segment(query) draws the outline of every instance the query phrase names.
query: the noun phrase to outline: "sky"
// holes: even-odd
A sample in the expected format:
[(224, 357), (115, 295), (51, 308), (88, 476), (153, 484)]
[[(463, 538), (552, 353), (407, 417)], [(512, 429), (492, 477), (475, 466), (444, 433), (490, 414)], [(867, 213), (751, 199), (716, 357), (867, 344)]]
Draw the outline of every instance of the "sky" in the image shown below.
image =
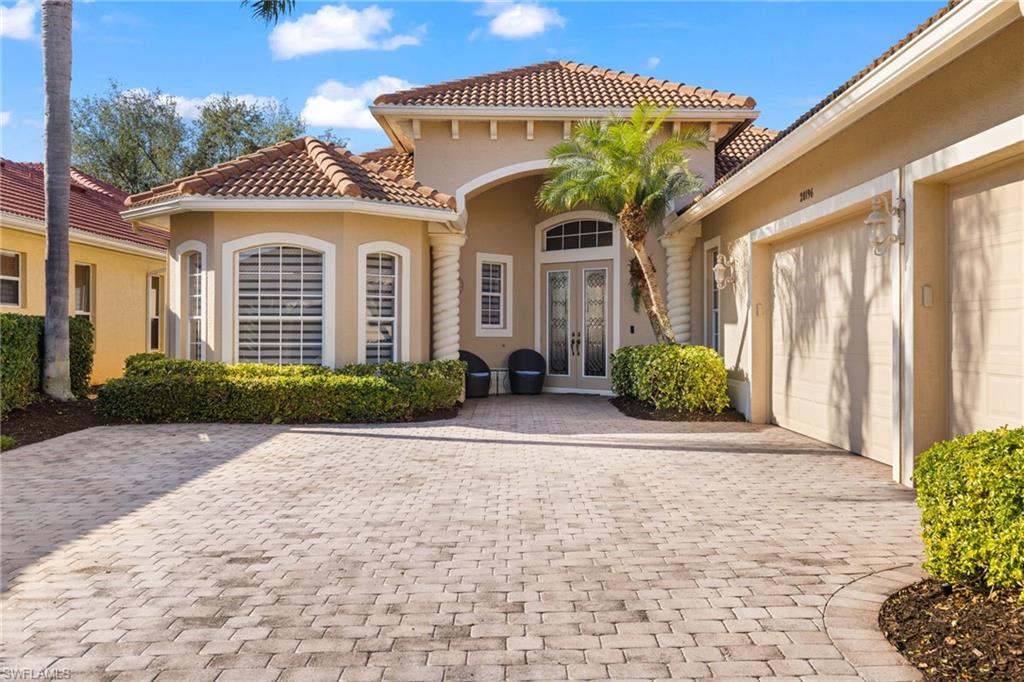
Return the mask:
[[(102, 94), (113, 79), (123, 87), (159, 90), (174, 98), (182, 115), (194, 118), (203, 99), (218, 94), (283, 101), (304, 118), (312, 135), (331, 127), (357, 152), (388, 144), (366, 108), (377, 94), (556, 59), (576, 61), (755, 97), (762, 125), (781, 130), (943, 5), (938, 2), (503, 2), (298, 3), (292, 15), (273, 27), (254, 19), (237, 0), (194, 2), (74, 1), (72, 97)], [(0, 155), (19, 161), (43, 159), (43, 94), (38, 1), (0, 0)]]

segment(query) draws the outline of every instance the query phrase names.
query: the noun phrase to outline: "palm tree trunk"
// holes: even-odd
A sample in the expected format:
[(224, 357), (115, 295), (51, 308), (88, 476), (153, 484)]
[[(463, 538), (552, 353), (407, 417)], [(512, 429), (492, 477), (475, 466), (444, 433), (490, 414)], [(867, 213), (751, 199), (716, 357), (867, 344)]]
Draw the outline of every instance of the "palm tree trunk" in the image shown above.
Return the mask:
[(647, 251), (645, 241), (641, 239), (636, 241), (630, 241), (630, 245), (637, 259), (643, 274), (643, 284), (646, 291), (641, 290), (641, 296), (658, 342), (669, 343), (675, 343), (675, 336), (668, 317), (667, 310), (653, 266)]
[(42, 37), (44, 72), (45, 124), (45, 208), (47, 239), (47, 258), (45, 266), (46, 294), (45, 309), (43, 391), (57, 400), (73, 400), (70, 383), (69, 338), (69, 248), (68, 244), (70, 187), (70, 105), (72, 0), (44, 0), (42, 4)]

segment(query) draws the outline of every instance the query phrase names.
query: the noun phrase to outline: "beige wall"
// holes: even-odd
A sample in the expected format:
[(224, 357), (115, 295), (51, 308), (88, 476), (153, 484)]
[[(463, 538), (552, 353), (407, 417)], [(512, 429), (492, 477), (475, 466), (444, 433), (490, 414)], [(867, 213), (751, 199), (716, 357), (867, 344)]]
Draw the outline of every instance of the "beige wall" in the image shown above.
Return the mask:
[[(259, 233), (283, 232), (312, 237), (332, 243), (336, 252), (336, 290), (333, 303), (335, 318), (335, 364), (357, 362), (358, 248), (360, 244), (377, 241), (390, 241), (406, 247), (410, 252), (411, 303), (408, 312), (410, 322), (409, 359), (415, 361), (427, 360), (430, 356), (429, 325), (429, 280), (430, 266), (426, 224), (421, 221), (352, 213), (279, 213), (220, 212), (216, 213), (188, 213), (171, 216), (172, 252), (182, 243), (195, 238), (207, 245), (208, 266), (219, 273), (222, 267), (223, 243)], [(225, 312), (222, 308), (222, 295), (224, 283), (218, 274), (215, 281), (211, 310), (214, 314), (208, 359), (219, 360), (224, 357), (222, 326)], [(184, 329), (178, 324), (179, 334), (183, 339)]]
[[(72, 241), (70, 245), (69, 282), (72, 313), (74, 304), (74, 264), (79, 263), (93, 265), (93, 322), (95, 327), (96, 343), (92, 381), (97, 384), (121, 375), (125, 357), (146, 351), (148, 322), (147, 301), (148, 274), (165, 269), (165, 259), (133, 254)], [(0, 230), (0, 245), (3, 249), (22, 253), (23, 275), (22, 307), (3, 306), (0, 311), (36, 315), (45, 314), (45, 236), (3, 226)]]
[[(526, 121), (499, 121), (497, 140), (490, 140), (490, 121), (461, 121), (459, 140), (452, 140), (450, 121), (422, 121), (421, 126), (421, 138), (416, 141), (415, 172), (418, 181), (452, 195), (464, 184), (488, 172), (522, 162), (543, 160), (551, 147), (563, 141), (563, 124), (558, 121), (536, 121), (534, 127), (534, 140), (526, 140)], [(701, 175), (707, 184), (714, 182), (714, 155), (710, 144), (708, 149), (689, 152), (691, 170)], [(703, 127), (707, 124), (694, 123)]]
[[(500, 184), (471, 198), (468, 203), (467, 240), (460, 257), (460, 270), (463, 286), (460, 302), (460, 336), (462, 348), (478, 354), (492, 367), (504, 367), (508, 353), (520, 348), (534, 348), (536, 337), (535, 323), (537, 286), (535, 265), (536, 245), (536, 225), (554, 216), (536, 208), (535, 196), (543, 180), (542, 175), (534, 175)], [(481, 337), (476, 335), (477, 253), (510, 255), (514, 258), (513, 337)], [(619, 258), (620, 266), (618, 307), (620, 316), (619, 345), (633, 345), (653, 342), (653, 333), (644, 309), (634, 311), (628, 283), (628, 262), (632, 255), (624, 239), (619, 238)], [(665, 259), (663, 250), (653, 234), (648, 237), (648, 247), (663, 288), (665, 284)]]
[[(724, 250), (737, 257), (740, 280), (726, 291), (722, 301), (722, 319), (726, 361), (733, 382), (743, 382), (759, 368), (750, 366), (750, 359), (771, 357), (760, 344), (770, 348), (769, 336), (763, 332), (752, 338), (748, 327), (763, 329), (765, 317), (771, 318), (772, 280), (765, 277), (764, 245), (755, 244), (749, 251), (747, 235), (752, 231), (897, 168), (1024, 114), (1024, 20), (1020, 19), (817, 147), (701, 220), (702, 237), (693, 254), (694, 278), (700, 276), (703, 241), (720, 236)], [(935, 296), (945, 296), (946, 261), (944, 247), (929, 247), (923, 240), (944, 242), (942, 187), (924, 187), (914, 206), (915, 227), (921, 240), (914, 243), (915, 266), (922, 270), (914, 275), (933, 284)], [(916, 373), (913, 388), (930, 397), (923, 402), (931, 406), (933, 381), (920, 375), (921, 367), (932, 367), (943, 357), (948, 368), (943, 315), (942, 311), (922, 309), (920, 287), (915, 285), (915, 328), (924, 333), (915, 337), (914, 358)], [(922, 417), (922, 432), (929, 435), (915, 440), (917, 450), (940, 432), (942, 419)], [(694, 319), (703, 319), (703, 282), (696, 282), (691, 297)], [(756, 386), (751, 390), (755, 399), (770, 400), (770, 394)], [(753, 296), (748, 300), (747, 266), (752, 266)], [(824, 299), (842, 294), (830, 286), (821, 288)], [(801, 203), (800, 193), (811, 188), (814, 199)], [(862, 205), (854, 207), (862, 221), (870, 209)], [(703, 341), (703, 329), (697, 326), (694, 340)], [(892, 331), (878, 331), (890, 344)], [(818, 277), (814, 267), (803, 276)], [(747, 263), (747, 253), (754, 253), (754, 263)], [(865, 236), (862, 248), (871, 253)], [(758, 305), (765, 306), (759, 319)], [(904, 193), (916, 190), (905, 186)]]

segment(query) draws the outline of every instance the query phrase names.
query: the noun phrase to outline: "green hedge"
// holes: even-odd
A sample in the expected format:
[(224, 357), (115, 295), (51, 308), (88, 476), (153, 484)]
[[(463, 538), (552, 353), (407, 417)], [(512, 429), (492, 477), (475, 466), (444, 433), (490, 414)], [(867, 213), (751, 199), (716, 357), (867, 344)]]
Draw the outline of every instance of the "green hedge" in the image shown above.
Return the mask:
[(923, 536), (926, 552), (925, 568), (937, 577), (949, 582), (972, 583), (990, 588), (1005, 588), (1024, 590), (1024, 428), (978, 432), (935, 444), (920, 456), (914, 474), (918, 504), (922, 511)]
[[(0, 315), (0, 412), (5, 414), (10, 410), (26, 406), (39, 397), (42, 385), (42, 369), (44, 330), (44, 317), (5, 313)], [(75, 395), (82, 397), (88, 392), (93, 363), (94, 347), (93, 327), (89, 321), (71, 317), (69, 323), (71, 388)]]
[(462, 390), (464, 366), (459, 360), (422, 363), (394, 363), (374, 366), (352, 365), (335, 370), (318, 366), (280, 366), (256, 364), (232, 364), (167, 359), (157, 354), (141, 354), (128, 358), (124, 378), (109, 381), (100, 391), (100, 409), (109, 418), (131, 422), (236, 422), (259, 423), (370, 422), (402, 421), (456, 406)]
[(622, 347), (612, 355), (612, 390), (618, 395), (642, 401), (660, 409), (718, 414), (729, 406), (726, 372), (722, 358), (712, 349), (696, 345), (658, 344), (654, 345)]

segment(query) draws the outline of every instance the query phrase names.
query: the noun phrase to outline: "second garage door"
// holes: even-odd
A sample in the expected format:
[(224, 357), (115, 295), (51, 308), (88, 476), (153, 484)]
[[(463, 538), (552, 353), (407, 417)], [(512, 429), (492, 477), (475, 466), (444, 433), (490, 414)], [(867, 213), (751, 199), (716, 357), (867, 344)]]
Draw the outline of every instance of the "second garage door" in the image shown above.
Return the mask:
[(858, 215), (776, 245), (773, 255), (772, 356), (771, 416), (778, 425), (891, 465), (892, 403), (891, 298), (890, 294), (889, 255), (880, 257), (872, 254), (863, 217)]

